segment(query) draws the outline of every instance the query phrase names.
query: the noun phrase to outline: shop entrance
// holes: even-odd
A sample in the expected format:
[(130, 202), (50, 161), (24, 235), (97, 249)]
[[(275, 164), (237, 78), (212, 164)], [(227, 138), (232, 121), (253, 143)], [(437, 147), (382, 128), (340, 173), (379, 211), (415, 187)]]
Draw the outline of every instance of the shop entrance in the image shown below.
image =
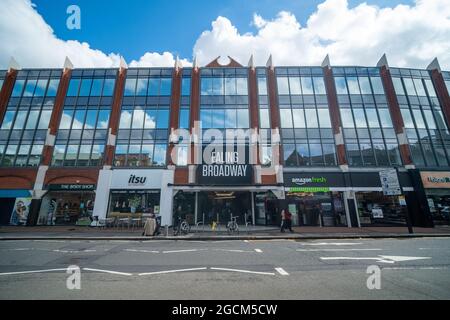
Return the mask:
[(448, 189), (427, 189), (426, 192), (428, 204), (433, 221), (434, 225), (450, 225), (450, 195)]
[(221, 224), (226, 224), (230, 219), (231, 214), (234, 216), (239, 216), (237, 219), (238, 224), (245, 224), (245, 217), (250, 223), (252, 220), (251, 197), (251, 192), (239, 191), (212, 191), (210, 192), (199, 192), (198, 197), (198, 221), (202, 221), (204, 215), (205, 219), (205, 224), (210, 224), (218, 219)]
[(95, 194), (93, 191), (80, 192), (72, 191), (51, 191), (43, 198), (37, 224), (40, 225), (83, 225), (87, 226), (91, 224), (93, 218), (92, 216), (94, 204)]

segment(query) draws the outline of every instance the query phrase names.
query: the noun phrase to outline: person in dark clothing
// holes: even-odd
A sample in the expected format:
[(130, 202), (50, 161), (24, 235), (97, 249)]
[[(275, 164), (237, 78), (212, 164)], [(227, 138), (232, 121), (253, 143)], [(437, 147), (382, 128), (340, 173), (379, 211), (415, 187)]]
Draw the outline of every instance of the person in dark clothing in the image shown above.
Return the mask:
[(287, 210), (285, 214), (286, 228), (291, 232), (295, 232), (292, 229), (292, 214)]
[(285, 227), (286, 229), (286, 214), (284, 208), (281, 212), (281, 227), (280, 232), (282, 232), (283, 234)]

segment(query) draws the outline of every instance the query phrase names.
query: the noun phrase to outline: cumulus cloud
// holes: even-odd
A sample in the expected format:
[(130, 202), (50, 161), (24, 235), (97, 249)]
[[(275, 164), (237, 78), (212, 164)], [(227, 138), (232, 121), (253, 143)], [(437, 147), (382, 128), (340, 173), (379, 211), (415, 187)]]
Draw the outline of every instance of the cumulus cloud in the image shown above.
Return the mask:
[(326, 0), (318, 6), (316, 11), (309, 17), (305, 26), (301, 26), (293, 13), (282, 11), (274, 19), (268, 20), (257, 14), (254, 15), (252, 25), (257, 29), (254, 34), (241, 34), (227, 17), (218, 17), (212, 24), (211, 30), (204, 31), (196, 41), (194, 51), (201, 65), (207, 63), (219, 55), (230, 55), (245, 65), (253, 53), (257, 65), (265, 65), (269, 54), (273, 54), (274, 64), (279, 65), (319, 65), (326, 54), (330, 54), (332, 65), (374, 65), (385, 52), (392, 65), (424, 68), (436, 55), (444, 68), (450, 69), (450, 0), (417, 0), (414, 6), (401, 5), (391, 8), (381, 8), (366, 3), (350, 8), (347, 0)]
[[(303, 27), (292, 12), (281, 11), (274, 17), (263, 17), (255, 12), (251, 25), (256, 29), (254, 33), (241, 33), (228, 18), (220, 16), (213, 21), (210, 29), (202, 32), (197, 38), (193, 47), (193, 55), (197, 57), (200, 65), (204, 65), (219, 56), (230, 56), (245, 65), (253, 53), (256, 65), (265, 65), (269, 54), (272, 54), (275, 65), (319, 65), (326, 54), (330, 54), (332, 65), (374, 65), (383, 53), (387, 53), (390, 65), (424, 68), (434, 57), (438, 57), (443, 68), (450, 70), (450, 0), (417, 0), (414, 5), (400, 5), (382, 8), (364, 3), (350, 8), (347, 0), (324, 0), (307, 20)], [(92, 47), (86, 42), (59, 40), (51, 28), (33, 7), (31, 0), (2, 0), (2, 17), (0, 21), (0, 68), (6, 68), (11, 55), (15, 57), (23, 67), (62, 67), (65, 56), (69, 56), (76, 67), (107, 67), (118, 66), (120, 57), (118, 53), (105, 53)], [(169, 52), (148, 52), (128, 64), (133, 67), (174, 66), (175, 56)], [(181, 59), (183, 66), (190, 66), (191, 62), (187, 59)]]

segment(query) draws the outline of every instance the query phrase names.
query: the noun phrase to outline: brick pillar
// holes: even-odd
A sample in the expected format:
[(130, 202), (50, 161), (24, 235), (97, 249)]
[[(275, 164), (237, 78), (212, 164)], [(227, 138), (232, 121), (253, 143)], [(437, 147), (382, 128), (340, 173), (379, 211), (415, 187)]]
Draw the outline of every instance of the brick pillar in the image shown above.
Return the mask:
[(438, 98), (443, 111), (447, 126), (450, 128), (450, 95), (448, 91), (440, 68), (437, 60), (434, 60), (432, 64), (427, 68), (430, 72), (431, 76), (436, 92)]
[(61, 115), (63, 111), (64, 103), (70, 80), (72, 71), (71, 68), (64, 68), (63, 72), (61, 76), (56, 96), (55, 101), (50, 120), (46, 139), (44, 147), (41, 165), (45, 166), (49, 166), (51, 163), (55, 142), (57, 132)]
[(114, 93), (108, 130), (108, 138), (105, 151), (104, 162), (104, 169), (109, 169), (113, 166), (114, 153), (116, 144), (116, 140), (118, 132), (119, 121), (120, 117), (123, 94), (126, 78), (127, 71), (127, 67), (124, 62), (119, 69), (116, 80)]
[[(201, 130), (199, 133), (194, 131), (199, 129), (194, 127), (195, 123), (200, 120), (200, 70), (194, 61), (194, 66), (192, 70), (191, 81), (190, 106), (190, 124), (189, 124), (191, 136), (195, 134), (201, 135)], [(196, 161), (195, 157), (196, 153), (196, 146), (193, 141), (191, 141), (190, 150), (190, 157), (188, 165), (189, 165), (188, 182), (191, 184), (195, 183), (196, 179), (195, 175), (196, 173)]]
[(7, 72), (0, 94), (0, 123), (2, 123), (7, 107), (9, 100), (11, 96), (17, 75), (19, 70), (11, 69)]
[(326, 88), (329, 111), (336, 148), (337, 158), (337, 162), (340, 168), (344, 171), (348, 171), (348, 161), (346, 155), (343, 134), (343, 129), (342, 129), (340, 113), (337, 96), (337, 93), (334, 80), (333, 72), (329, 63), (326, 58), (327, 63), (325, 63), (321, 66), (323, 67), (324, 79)]
[(172, 158), (171, 154), (175, 146), (172, 140), (172, 134), (173, 130), (177, 130), (179, 127), (179, 117), (181, 97), (182, 68), (176, 66), (173, 71), (172, 78), (171, 100), (170, 109), (170, 117), (169, 121), (170, 135), (171, 139), (169, 140), (169, 144), (167, 152), (167, 160), (168, 165), (175, 165)]
[[(274, 67), (272, 63), (272, 59), (270, 56), (267, 66), (267, 82), (268, 90), (269, 102), (270, 124), (272, 132), (280, 134), (280, 116), (278, 102), (277, 82)], [(283, 183), (283, 165), (284, 163), (283, 150), (280, 142), (271, 140), (272, 148), (272, 159), (274, 163), (275, 167), (275, 182), (272, 177), (262, 178), (262, 182), (266, 181), (268, 183)]]
[(380, 73), (384, 88), (391, 116), (399, 144), (399, 149), (403, 163), (406, 168), (414, 168), (414, 166), (411, 155), (405, 129), (404, 122), (402, 117), (400, 108), (392, 79), (388, 65), (386, 59), (381, 58), (383, 59), (377, 64), (380, 69)]

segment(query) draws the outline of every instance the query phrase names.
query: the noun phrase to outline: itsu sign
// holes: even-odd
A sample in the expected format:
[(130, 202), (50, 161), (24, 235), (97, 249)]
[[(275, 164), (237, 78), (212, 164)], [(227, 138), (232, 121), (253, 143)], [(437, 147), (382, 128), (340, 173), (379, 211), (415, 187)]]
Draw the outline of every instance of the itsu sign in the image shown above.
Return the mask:
[(203, 159), (202, 163), (197, 170), (198, 184), (217, 185), (243, 185), (252, 183), (252, 167), (249, 163), (249, 150), (248, 146), (236, 146), (227, 148), (224, 146), (210, 146), (203, 147), (202, 157)]

